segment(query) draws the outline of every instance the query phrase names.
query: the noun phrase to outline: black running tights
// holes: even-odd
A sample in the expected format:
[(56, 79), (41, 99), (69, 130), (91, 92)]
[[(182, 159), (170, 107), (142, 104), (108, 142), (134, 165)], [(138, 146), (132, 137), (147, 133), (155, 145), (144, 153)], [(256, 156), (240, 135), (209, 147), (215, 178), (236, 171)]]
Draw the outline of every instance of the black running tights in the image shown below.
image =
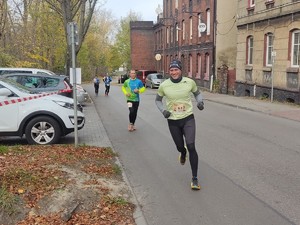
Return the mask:
[(105, 85), (105, 94), (108, 95), (110, 89), (110, 85)]
[(135, 124), (136, 119), (139, 105), (139, 101), (127, 101), (128, 106), (129, 110), (129, 121), (131, 124)]
[(194, 115), (192, 115), (188, 117), (180, 120), (168, 120), (169, 129), (172, 137), (179, 152), (185, 152), (184, 142), (184, 138), (185, 138), (186, 146), (188, 150), (189, 154), (189, 159), (191, 167), (193, 177), (197, 177), (198, 167), (198, 155), (195, 146), (195, 134), (196, 130), (195, 125), (195, 120), (193, 116)]

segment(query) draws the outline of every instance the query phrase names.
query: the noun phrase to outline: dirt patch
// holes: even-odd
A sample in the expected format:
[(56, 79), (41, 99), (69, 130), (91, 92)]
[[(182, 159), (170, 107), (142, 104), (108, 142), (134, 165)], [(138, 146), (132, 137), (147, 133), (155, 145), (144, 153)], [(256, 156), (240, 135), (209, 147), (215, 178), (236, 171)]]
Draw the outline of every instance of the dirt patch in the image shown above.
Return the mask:
[(135, 207), (131, 200), (132, 196), (130, 190), (124, 181), (122, 175), (121, 170), (116, 162), (115, 153), (109, 148), (103, 148), (88, 146), (81, 146), (75, 149), (73, 146), (65, 145), (55, 145), (53, 146), (19, 146), (9, 147), (1, 146), (0, 152), (0, 224), (7, 225), (17, 224), (21, 225), (34, 224), (107, 224), (135, 224), (133, 214)]

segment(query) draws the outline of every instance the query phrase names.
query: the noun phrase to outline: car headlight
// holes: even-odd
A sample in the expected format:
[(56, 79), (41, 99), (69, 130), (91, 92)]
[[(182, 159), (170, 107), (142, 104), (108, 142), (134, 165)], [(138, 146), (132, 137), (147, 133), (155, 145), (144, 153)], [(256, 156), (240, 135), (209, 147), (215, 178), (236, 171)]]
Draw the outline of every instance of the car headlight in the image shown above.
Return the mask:
[(74, 109), (74, 104), (68, 103), (69, 102), (58, 101), (54, 101), (55, 103), (63, 107), (70, 109)]

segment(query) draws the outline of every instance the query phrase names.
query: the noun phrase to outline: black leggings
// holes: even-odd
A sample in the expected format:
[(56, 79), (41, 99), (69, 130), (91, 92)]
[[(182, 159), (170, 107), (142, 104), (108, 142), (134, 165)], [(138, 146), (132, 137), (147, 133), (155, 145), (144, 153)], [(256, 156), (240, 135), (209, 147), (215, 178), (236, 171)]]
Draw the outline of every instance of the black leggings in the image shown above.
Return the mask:
[(105, 85), (105, 94), (108, 94), (110, 89), (110, 85)]
[[(128, 106), (129, 110), (129, 120), (130, 124), (133, 124), (134, 126), (136, 119), (139, 105), (139, 101), (127, 101)], [(131, 102), (131, 107), (130, 105)]]
[(99, 84), (94, 83), (94, 85), (95, 93), (98, 94), (99, 88)]
[(186, 146), (188, 150), (189, 154), (189, 159), (191, 167), (193, 177), (197, 177), (198, 167), (198, 155), (195, 146), (195, 135), (196, 131), (195, 120), (193, 115), (191, 115), (183, 119), (177, 120), (168, 120), (168, 124), (171, 135), (179, 152), (185, 152), (184, 139), (185, 137)]

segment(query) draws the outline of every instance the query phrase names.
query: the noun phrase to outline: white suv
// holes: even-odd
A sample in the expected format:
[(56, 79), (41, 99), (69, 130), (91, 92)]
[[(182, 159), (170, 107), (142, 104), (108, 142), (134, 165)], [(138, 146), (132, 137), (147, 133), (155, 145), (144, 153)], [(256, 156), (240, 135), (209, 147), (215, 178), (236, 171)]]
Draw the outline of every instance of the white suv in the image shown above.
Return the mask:
[[(57, 143), (61, 137), (66, 135), (74, 131), (74, 103), (73, 99), (61, 95), (45, 93), (33, 93), (28, 89), (8, 79), (0, 78), (0, 136), (18, 136), (22, 137), (24, 134), (29, 144), (37, 144), (41, 145)], [(77, 115), (78, 131), (84, 127), (85, 119), (81, 105), (77, 104)]]

